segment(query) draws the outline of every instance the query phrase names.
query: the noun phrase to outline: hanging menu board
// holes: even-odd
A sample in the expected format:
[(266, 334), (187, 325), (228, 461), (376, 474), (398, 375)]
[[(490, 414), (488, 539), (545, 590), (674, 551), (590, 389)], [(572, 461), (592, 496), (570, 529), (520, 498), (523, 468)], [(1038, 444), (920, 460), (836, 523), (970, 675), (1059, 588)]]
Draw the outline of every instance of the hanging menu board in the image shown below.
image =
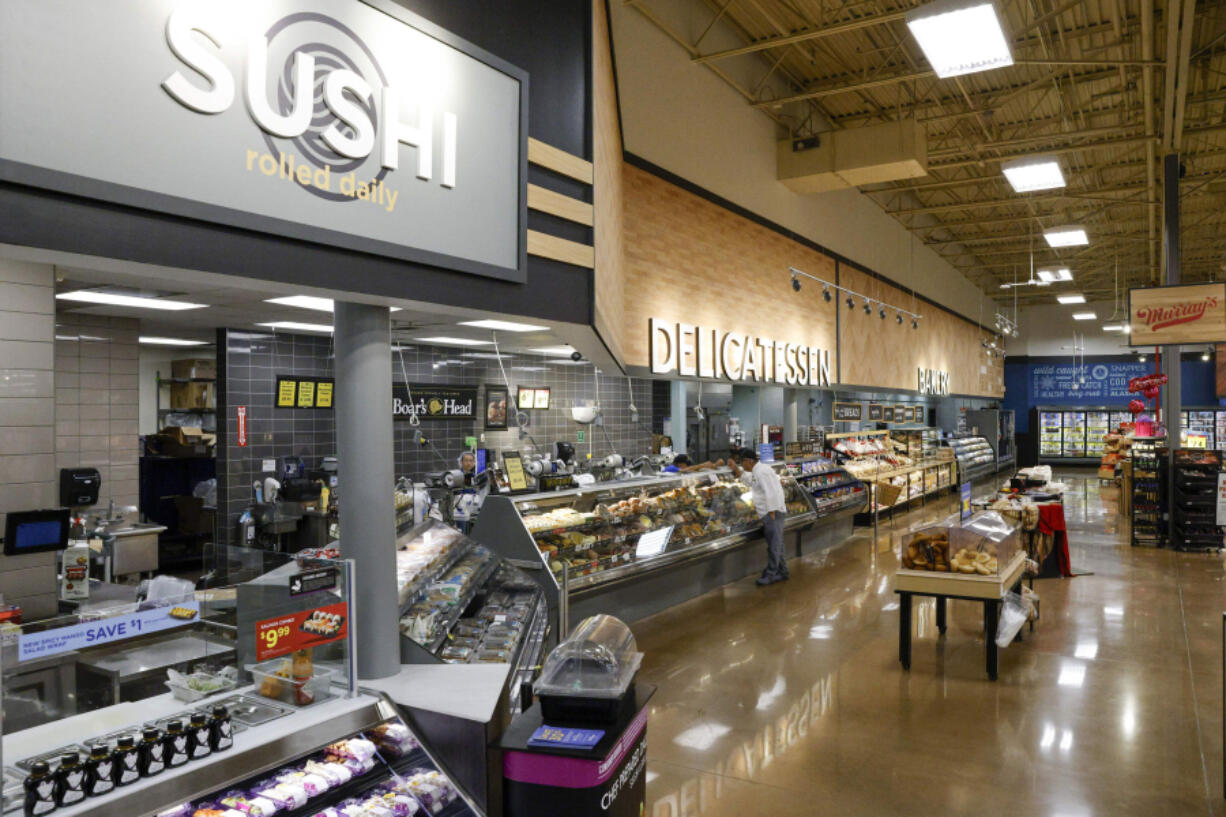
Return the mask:
[(880, 404), (870, 403), (867, 408), (869, 421), (883, 421), (883, 411), (884, 407)]
[(882, 422), (891, 423), (895, 422), (895, 414), (893, 406), (882, 406)]
[(863, 419), (863, 405), (859, 403), (835, 402), (833, 405), (833, 418), (835, 422), (857, 422)]

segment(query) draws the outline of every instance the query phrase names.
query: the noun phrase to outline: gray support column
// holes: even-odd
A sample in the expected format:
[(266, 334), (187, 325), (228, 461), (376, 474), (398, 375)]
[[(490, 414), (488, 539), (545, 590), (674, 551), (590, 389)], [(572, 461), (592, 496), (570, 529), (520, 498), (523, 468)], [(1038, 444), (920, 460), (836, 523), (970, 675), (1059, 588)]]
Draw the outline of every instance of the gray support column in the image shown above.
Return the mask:
[[(1163, 250), (1164, 284), (1171, 285), (1181, 283), (1181, 263), (1179, 233), (1180, 225), (1179, 178), (1180, 154), (1168, 154), (1163, 159)], [(1181, 347), (1176, 345), (1163, 346), (1163, 371), (1169, 376), (1163, 403), (1165, 421), (1168, 432), (1168, 442), (1172, 450), (1179, 445), (1181, 402)]]
[(668, 433), (673, 441), (673, 451), (679, 453), (688, 453), (687, 430), (687, 383), (679, 380), (670, 382), (670, 422)]
[(344, 557), (355, 561), (358, 678), (366, 681), (395, 675), (399, 670), (398, 596), (396, 584), (393, 437), (391, 407), (392, 399), (389, 310), (385, 307), (336, 302), (334, 314), (336, 419), (340, 485), (339, 503), (341, 544)]

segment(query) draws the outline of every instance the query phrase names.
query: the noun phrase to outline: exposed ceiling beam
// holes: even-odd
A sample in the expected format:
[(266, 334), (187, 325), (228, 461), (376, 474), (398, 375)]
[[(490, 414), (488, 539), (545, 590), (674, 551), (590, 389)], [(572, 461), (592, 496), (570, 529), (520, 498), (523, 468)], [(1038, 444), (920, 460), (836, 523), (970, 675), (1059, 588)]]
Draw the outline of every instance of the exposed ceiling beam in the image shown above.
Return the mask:
[(692, 63), (704, 64), (730, 57), (738, 56), (776, 47), (780, 47), (845, 33), (868, 27), (904, 19), (907, 12), (899, 11), (846, 21), (822, 28), (799, 32), (795, 34), (765, 39), (742, 46), (714, 53), (692, 57)]

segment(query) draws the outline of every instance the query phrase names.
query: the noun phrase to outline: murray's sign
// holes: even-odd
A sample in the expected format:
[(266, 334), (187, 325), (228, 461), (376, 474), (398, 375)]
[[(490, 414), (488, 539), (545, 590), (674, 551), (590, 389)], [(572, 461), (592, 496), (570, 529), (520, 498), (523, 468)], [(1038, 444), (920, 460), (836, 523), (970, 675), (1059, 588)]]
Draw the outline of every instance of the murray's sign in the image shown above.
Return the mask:
[(1133, 346), (1218, 342), (1226, 341), (1226, 283), (1167, 286), (1129, 290), (1130, 341)]
[(771, 382), (780, 384), (822, 386), (830, 385), (830, 352), (819, 348), (734, 332), (652, 318), (650, 322), (651, 373), (744, 381)]
[(0, 6), (0, 29), (6, 34), (0, 64), (0, 179), (512, 280), (523, 280), (524, 252), (527, 75), (386, 0), (56, 0), (6, 0)]

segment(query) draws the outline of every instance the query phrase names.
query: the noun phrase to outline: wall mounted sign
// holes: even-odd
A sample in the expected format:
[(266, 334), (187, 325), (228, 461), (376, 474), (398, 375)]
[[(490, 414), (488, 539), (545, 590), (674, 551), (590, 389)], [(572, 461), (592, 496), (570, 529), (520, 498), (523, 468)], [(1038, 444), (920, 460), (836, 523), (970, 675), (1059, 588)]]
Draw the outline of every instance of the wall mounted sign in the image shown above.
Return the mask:
[(1117, 403), (1125, 406), (1129, 399), (1129, 381), (1152, 371), (1153, 365), (1134, 361), (1092, 361), (1083, 366), (1075, 366), (1066, 358), (1063, 363), (1028, 364), (1029, 393), (1028, 404), (1095, 405)]
[(1226, 283), (1203, 284), (1133, 289), (1129, 290), (1129, 314), (1130, 325), (1129, 344), (1133, 346), (1148, 346), (1172, 344), (1218, 342), (1226, 341)]
[(894, 408), (894, 423), (906, 423), (910, 422), (910, 413), (909, 406), (905, 405), (896, 405)]
[(927, 369), (923, 367), (917, 367), (917, 390), (922, 395), (937, 395), (948, 396), (950, 392), (950, 374), (945, 371)]
[(517, 394), (517, 409), (524, 410), (540, 409), (547, 410), (550, 406), (551, 389), (546, 387), (529, 387), (519, 386)]
[(502, 430), (508, 428), (508, 392), (505, 387), (487, 386), (486, 391), (485, 415), (484, 426), (487, 430)]
[(0, 7), (0, 29), (10, 34), (0, 55), (0, 93), (7, 115), (0, 122), (0, 179), (118, 203), (521, 282), (525, 279), (527, 74), (386, 0), (208, 0), (117, 0), (84, 6), (73, 0), (13, 0)]
[(835, 422), (857, 422), (861, 420), (863, 416), (863, 405), (859, 403), (839, 402), (833, 402), (833, 418)]
[(337, 603), (259, 621), (255, 623), (256, 645), (256, 661), (262, 661), (286, 655), (301, 649), (311, 648), (343, 639), (348, 636), (348, 625), (349, 611), (347, 602)]
[(324, 590), (334, 590), (338, 582), (338, 569), (334, 567), (325, 567), (301, 572), (291, 576), (288, 584), (290, 597), (294, 597)]
[(278, 375), (276, 379), (275, 399), (274, 406), (279, 409), (333, 409), (334, 378), (328, 378), (286, 375)]
[(882, 413), (882, 421), (886, 423), (894, 423), (896, 420), (894, 407), (890, 406), (883, 406)]
[(513, 493), (530, 490), (526, 473), (524, 469), (521, 454), (516, 451), (503, 452), (503, 465), (506, 476), (508, 488)]
[(393, 420), (406, 420), (415, 415), (421, 420), (475, 420), (478, 386), (452, 386), (432, 384), (411, 384), (411, 396), (403, 384), (393, 384)]
[(830, 352), (820, 348), (705, 327), (650, 318), (650, 368), (653, 374), (668, 374), (739, 381), (770, 382), (780, 384), (822, 386), (830, 385)]
[(870, 403), (867, 408), (867, 416), (869, 421), (882, 421), (884, 412), (883, 411), (884, 407), (880, 404)]
[(32, 633), (20, 633), (18, 640), (19, 647), (18, 660), (25, 661), (142, 636), (187, 625), (199, 618), (199, 603), (193, 599), (168, 606)]

